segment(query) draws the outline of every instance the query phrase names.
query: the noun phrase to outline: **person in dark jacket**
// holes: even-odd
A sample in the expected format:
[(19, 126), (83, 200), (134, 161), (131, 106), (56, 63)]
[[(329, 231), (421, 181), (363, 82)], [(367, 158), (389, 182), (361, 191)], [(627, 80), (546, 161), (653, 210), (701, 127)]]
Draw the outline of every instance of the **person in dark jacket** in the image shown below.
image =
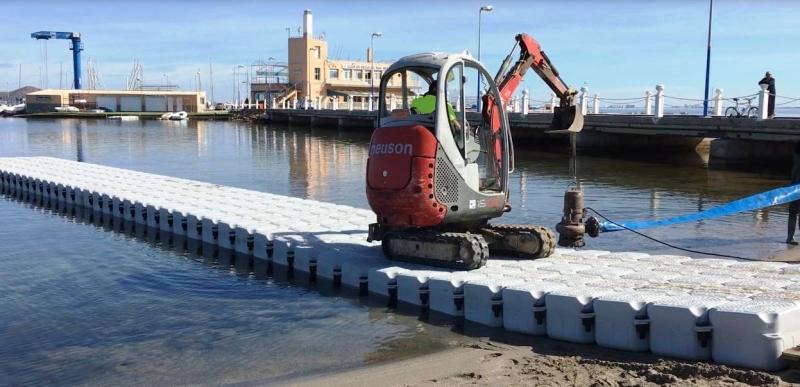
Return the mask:
[[(800, 199), (790, 202), (789, 207), (788, 232), (787, 244), (796, 245), (800, 244), (794, 238), (796, 226), (800, 220), (797, 215), (800, 215)], [(800, 184), (800, 141), (798, 141), (794, 149), (793, 156), (793, 167), (791, 173), (791, 184), (794, 185)]]
[(772, 75), (771, 72), (767, 71), (764, 78), (758, 82), (759, 85), (766, 84), (769, 93), (768, 102), (768, 118), (775, 118), (775, 111), (774, 113), (775, 105), (776, 90), (775, 85), (775, 79)]

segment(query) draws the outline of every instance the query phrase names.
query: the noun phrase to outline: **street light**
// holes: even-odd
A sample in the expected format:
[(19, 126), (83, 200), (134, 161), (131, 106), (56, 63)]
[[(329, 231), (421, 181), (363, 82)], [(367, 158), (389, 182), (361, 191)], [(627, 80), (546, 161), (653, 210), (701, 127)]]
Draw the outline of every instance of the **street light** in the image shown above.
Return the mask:
[(371, 82), (370, 97), (370, 111), (374, 110), (374, 78), (374, 51), (373, 46), (375, 37), (381, 37), (383, 33), (379, 32), (375, 32), (371, 34), (370, 53), (370, 57), (371, 69), (370, 78)]
[(166, 85), (169, 86), (170, 84), (169, 78), (168, 74), (164, 73), (163, 76), (166, 77)]
[(710, 0), (709, 18), (708, 27), (707, 59), (706, 64), (705, 84), (704, 107), (704, 116), (707, 117), (709, 116), (708, 110), (708, 106), (710, 73), (710, 67), (711, 45), (711, 30), (713, 7), (713, 0)]
[[(480, 63), (481, 57), (481, 15), (483, 11), (490, 12), (493, 10), (493, 6), (487, 5), (480, 8), (479, 11), (478, 36), (478, 60)], [(477, 112), (481, 110), (481, 101), (480, 96), (481, 88), (480, 83), (481, 85), (481, 75), (479, 72), (477, 86), (476, 108)]]
[[(271, 86), (270, 73), (274, 71), (274, 67), (270, 64), (269, 64), (266, 75), (267, 79), (268, 96), (265, 104), (265, 108), (268, 109), (272, 108)], [(270, 57), (269, 56), (268, 61), (269, 62), (276, 59), (275, 57)]]
[(289, 38), (291, 38), (291, 30), (288, 26), (286, 29), (288, 37)]
[[(305, 97), (309, 99), (311, 98), (311, 85), (312, 81), (311, 74), (311, 59), (309, 56), (306, 62), (306, 67), (307, 73), (305, 78), (307, 79), (306, 86), (307, 84), (307, 91)], [(320, 47), (316, 46), (308, 49), (311, 51), (315, 51), (317, 55), (321, 57)]]
[(244, 69), (245, 67), (242, 65), (240, 65), (236, 67), (235, 72), (236, 78), (235, 76), (236, 92), (236, 100), (237, 106), (239, 105), (241, 101), (240, 96), (239, 73), (238, 69), (240, 68)]

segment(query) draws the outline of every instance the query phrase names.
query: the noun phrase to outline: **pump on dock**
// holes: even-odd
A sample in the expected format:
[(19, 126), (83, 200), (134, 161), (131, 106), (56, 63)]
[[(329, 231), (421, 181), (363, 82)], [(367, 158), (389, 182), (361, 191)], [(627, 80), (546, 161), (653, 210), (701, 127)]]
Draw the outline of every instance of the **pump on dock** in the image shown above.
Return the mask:
[(564, 196), (564, 203), (562, 220), (556, 226), (556, 230), (559, 234), (558, 245), (562, 247), (585, 247), (584, 234), (594, 237), (598, 236), (600, 229), (600, 225), (596, 218), (591, 217), (584, 223), (583, 219), (587, 214), (587, 210), (583, 206), (583, 191), (578, 187), (574, 187), (566, 190)]

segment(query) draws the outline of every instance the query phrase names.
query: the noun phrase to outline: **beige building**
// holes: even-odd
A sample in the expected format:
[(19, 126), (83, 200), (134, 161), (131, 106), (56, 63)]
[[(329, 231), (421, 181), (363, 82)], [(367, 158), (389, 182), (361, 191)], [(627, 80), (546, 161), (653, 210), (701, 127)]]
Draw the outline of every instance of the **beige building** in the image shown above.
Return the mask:
[(26, 97), (26, 108), (28, 113), (49, 112), (54, 112), (56, 107), (73, 106), (82, 109), (108, 108), (116, 112), (159, 112), (176, 111), (196, 112), (206, 110), (206, 96), (204, 91), (177, 91), (155, 90), (62, 90), (48, 89), (29, 93)]
[[(251, 84), (251, 99), (260, 101), (267, 98), (265, 91), (270, 90), (279, 105), (283, 99), (304, 99), (308, 96), (312, 100), (316, 100), (317, 96), (335, 98), (342, 102), (347, 101), (348, 97), (353, 97), (354, 102), (360, 102), (369, 98), (374, 84), (374, 96), (378, 95), (381, 76), (391, 63), (387, 62), (375, 62), (368, 47), (366, 61), (335, 60), (329, 58), (328, 43), (322, 35), (314, 37), (312, 25), (312, 14), (310, 10), (305, 10), (304, 15), (302, 35), (288, 38), (288, 61), (286, 65), (286, 77), (282, 80), (287, 83), (275, 82), (277, 76), (267, 86), (262, 79)], [(401, 92), (399, 75), (396, 87), (389, 83), (389, 92)], [(411, 88), (419, 88), (417, 83)]]

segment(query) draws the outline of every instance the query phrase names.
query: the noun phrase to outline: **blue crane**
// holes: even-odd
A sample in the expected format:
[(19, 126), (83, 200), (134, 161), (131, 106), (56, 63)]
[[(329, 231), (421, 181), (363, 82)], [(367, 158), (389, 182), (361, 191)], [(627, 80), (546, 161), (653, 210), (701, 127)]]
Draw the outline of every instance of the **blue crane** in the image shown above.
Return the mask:
[(52, 39), (68, 39), (71, 41), (70, 48), (73, 52), (74, 89), (81, 89), (81, 62), (80, 53), (83, 49), (83, 44), (82, 44), (79, 32), (65, 32), (43, 31), (31, 33), (31, 37), (39, 40), (43, 39), (47, 40)]

